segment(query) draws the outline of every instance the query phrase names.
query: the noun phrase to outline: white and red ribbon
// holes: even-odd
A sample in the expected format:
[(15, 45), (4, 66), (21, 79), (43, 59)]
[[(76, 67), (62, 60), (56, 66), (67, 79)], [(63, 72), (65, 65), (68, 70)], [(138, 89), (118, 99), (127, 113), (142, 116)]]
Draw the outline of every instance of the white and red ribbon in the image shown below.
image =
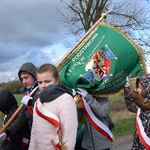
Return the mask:
[(147, 150), (149, 150), (150, 148), (150, 139), (146, 134), (144, 130), (144, 128), (142, 124), (142, 122), (139, 116), (141, 111), (141, 109), (139, 108), (137, 109), (136, 120), (136, 125), (137, 133), (139, 137), (140, 140)]
[(83, 103), (82, 108), (84, 113), (87, 118), (94, 128), (99, 132), (110, 140), (110, 142), (113, 142), (113, 135), (108, 127), (102, 122), (98, 119), (97, 118), (92, 111), (90, 107), (83, 97), (81, 99), (82, 105)]
[(29, 143), (30, 140), (24, 137), (23, 137), (21, 145), (21, 147), (25, 147), (30, 144)]
[(59, 135), (58, 135), (60, 131), (60, 122), (58, 117), (53, 113), (47, 109), (43, 106), (39, 99), (38, 99), (36, 103), (36, 107), (35, 110), (38, 115), (46, 120), (55, 126), (56, 126), (57, 137), (56, 137), (58, 142), (57, 143), (56, 145), (55, 143), (55, 147), (56, 147), (60, 150), (61, 150), (61, 147), (59, 143), (60, 143), (59, 139)]

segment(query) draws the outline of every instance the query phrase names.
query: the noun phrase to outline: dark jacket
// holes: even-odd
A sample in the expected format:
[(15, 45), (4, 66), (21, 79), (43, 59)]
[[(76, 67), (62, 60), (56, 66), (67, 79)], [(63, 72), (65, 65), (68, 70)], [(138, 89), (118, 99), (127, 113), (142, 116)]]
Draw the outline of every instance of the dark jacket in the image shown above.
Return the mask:
[[(6, 130), (5, 132), (7, 135), (7, 139), (3, 141), (1, 145), (0, 150), (26, 150), (28, 149), (28, 145), (23, 145), (26, 147), (23, 147), (22, 142), (23, 138), (25, 138), (29, 140), (30, 136), (30, 131), (29, 127), (28, 120), (26, 117), (26, 112), (27, 110), (25, 106), (19, 113), (16, 117), (16, 118), (10, 125)], [(14, 96), (7, 90), (2, 90), (4, 91), (0, 91), (0, 109), (6, 116), (3, 123), (6, 124), (7, 122), (17, 109), (18, 107), (17, 102)]]

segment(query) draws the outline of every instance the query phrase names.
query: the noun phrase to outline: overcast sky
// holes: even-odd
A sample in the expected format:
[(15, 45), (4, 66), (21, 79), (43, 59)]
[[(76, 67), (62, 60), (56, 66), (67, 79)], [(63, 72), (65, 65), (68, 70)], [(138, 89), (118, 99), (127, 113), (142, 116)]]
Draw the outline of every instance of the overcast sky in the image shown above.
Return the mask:
[(0, 9), (0, 82), (5, 82), (10, 81), (13, 79), (18, 79), (17, 73), (21, 65), (26, 62), (30, 62), (34, 63), (37, 67), (44, 63), (51, 63), (56, 64), (67, 52), (71, 47), (68, 46), (68, 39), (67, 32), (64, 26), (60, 20), (60, 16), (57, 10), (58, 9), (62, 8), (60, 0), (23, 0), (25, 1), (19, 0), (1, 0)]
[(63, 8), (62, 3), (58, 0), (1, 0), (0, 9), (0, 82), (6, 82), (10, 81), (14, 79), (18, 79), (17, 73), (21, 65), (26, 62), (30, 62), (34, 63), (37, 67), (45, 63), (51, 63), (56, 64), (71, 48), (68, 43), (70, 39), (64, 26), (60, 20), (60, 15), (57, 11), (57, 9)]

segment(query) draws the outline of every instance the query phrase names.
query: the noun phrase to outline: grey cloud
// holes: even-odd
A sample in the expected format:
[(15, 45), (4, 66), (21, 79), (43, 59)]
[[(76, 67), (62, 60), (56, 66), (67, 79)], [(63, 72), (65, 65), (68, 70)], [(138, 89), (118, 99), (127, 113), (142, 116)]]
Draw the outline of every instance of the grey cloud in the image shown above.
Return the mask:
[(58, 2), (57, 0), (53, 1), (49, 0), (28, 0), (24, 1), (16, 0), (10, 1), (12, 0), (8, 0), (4, 1), (1, 1), (0, 10), (0, 41), (4, 43), (15, 43), (19, 45), (31, 46), (33, 44), (40, 47), (40, 46), (52, 44), (55, 41), (57, 41), (61, 39), (64, 33), (62, 32), (64, 29), (63, 27), (58, 20), (59, 20), (59, 16), (57, 12)]
[[(58, 9), (63, 9), (62, 4), (60, 0), (23, 0), (25, 1), (19, 0), (2, 0), (0, 6), (0, 82), (13, 78), (17, 78), (17, 71), (23, 63), (28, 61), (33, 62), (37, 67), (44, 63), (56, 63), (60, 60), (60, 56), (59, 50), (62, 56), (62, 50), (57, 48), (57, 43), (62, 43), (63, 47), (66, 47), (65, 43), (66, 33), (65, 26), (59, 21), (61, 17), (57, 10)], [(44, 53), (43, 50), (45, 48), (49, 48), (53, 47), (48, 54)]]
[(18, 57), (22, 54), (22, 50), (21, 52), (20, 49), (17, 45), (13, 44), (10, 43), (6, 44), (0, 42), (0, 63), (4, 63), (12, 60), (13, 59), (17, 58)]

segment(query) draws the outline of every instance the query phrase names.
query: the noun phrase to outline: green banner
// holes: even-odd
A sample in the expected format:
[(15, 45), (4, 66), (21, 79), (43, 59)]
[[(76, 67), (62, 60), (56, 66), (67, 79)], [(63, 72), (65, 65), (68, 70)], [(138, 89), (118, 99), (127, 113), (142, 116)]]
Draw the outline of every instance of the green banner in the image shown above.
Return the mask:
[(97, 95), (106, 94), (110, 94), (115, 93), (119, 91), (124, 87), (126, 78), (127, 76), (132, 75), (136, 76), (140, 74), (141, 75), (146, 74), (145, 64), (144, 60), (142, 56), (142, 50), (128, 37), (120, 30), (111, 25), (106, 23), (100, 22), (75, 48), (68, 53), (61, 63), (59, 63), (58, 68), (60, 75), (60, 81), (67, 86), (74, 89), (78, 87), (86, 88), (92, 94), (99, 94)]

